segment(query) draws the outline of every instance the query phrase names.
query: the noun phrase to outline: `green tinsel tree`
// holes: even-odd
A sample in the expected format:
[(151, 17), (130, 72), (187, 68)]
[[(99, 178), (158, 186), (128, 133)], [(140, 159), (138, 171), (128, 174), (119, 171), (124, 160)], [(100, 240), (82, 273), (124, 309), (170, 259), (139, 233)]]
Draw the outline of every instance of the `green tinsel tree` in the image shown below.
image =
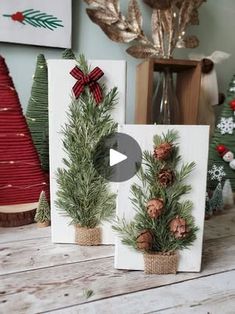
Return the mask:
[(45, 151), (43, 146), (45, 146), (44, 142), (46, 137), (48, 133), (48, 71), (46, 61), (44, 55), (40, 54), (37, 58), (36, 68), (35, 73), (33, 79), (33, 83), (30, 97), (26, 113), (26, 117), (28, 125), (30, 129), (33, 141), (37, 150), (41, 161), (42, 167), (45, 171), (48, 171), (48, 159), (49, 153), (45, 154), (44, 152), (42, 155), (41, 150)]
[(72, 59), (70, 60), (76, 59), (76, 57), (72, 49), (66, 49), (62, 54), (62, 58), (64, 59), (68, 59), (68, 60)]
[(213, 213), (214, 212), (218, 212), (223, 210), (224, 203), (223, 203), (222, 186), (219, 182), (216, 188), (213, 193), (212, 198), (210, 200), (210, 207)]
[(50, 208), (44, 191), (42, 191), (40, 195), (39, 201), (35, 217), (35, 221), (41, 223), (47, 222), (50, 221)]
[(176, 143), (178, 139), (178, 133), (174, 130), (160, 136), (156, 135), (154, 138), (154, 153), (146, 151), (143, 154), (143, 165), (138, 174), (141, 184), (133, 184), (131, 188), (133, 205), (136, 211), (136, 215), (132, 221), (128, 222), (124, 219), (118, 219), (113, 228), (120, 236), (124, 244), (132, 247), (137, 250), (154, 253), (159, 252), (163, 253), (176, 251), (190, 246), (196, 238), (197, 227), (195, 225), (191, 212), (193, 205), (191, 201), (187, 200), (181, 200), (182, 196), (190, 192), (191, 186), (183, 183), (195, 167), (194, 163), (185, 164), (178, 168), (181, 156), (179, 154), (179, 148)]
[(229, 85), (227, 94), (227, 98), (223, 106), (222, 112), (217, 124), (214, 135), (211, 142), (209, 152), (209, 163), (208, 167), (210, 171), (208, 177), (208, 189), (214, 190), (220, 181), (223, 183), (226, 179), (229, 179), (231, 183), (233, 191), (235, 191), (235, 170), (231, 169), (228, 163), (223, 160), (216, 149), (218, 145), (223, 145), (227, 147), (229, 151), (231, 151), (235, 154), (235, 138), (234, 121), (235, 123), (234, 115), (234, 111), (231, 107), (231, 101), (234, 100), (235, 102), (235, 75), (234, 75)]
[(42, 162), (43, 170), (48, 173), (49, 173), (50, 166), (49, 163), (49, 135), (48, 130), (49, 132), (48, 128), (44, 133), (40, 151), (40, 157)]
[[(72, 224), (87, 228), (94, 228), (100, 225), (103, 221), (107, 221), (111, 219), (115, 212), (115, 203), (116, 195), (110, 192), (108, 181), (99, 175), (95, 168), (93, 161), (94, 153), (100, 153), (96, 151), (98, 142), (105, 136), (111, 134), (116, 131), (117, 127), (111, 116), (111, 112), (117, 102), (117, 89), (113, 88), (111, 91), (107, 92), (105, 86), (102, 86), (103, 98), (103, 102), (97, 105), (95, 100), (87, 85), (84, 91), (77, 100), (74, 97), (67, 113), (68, 121), (63, 128), (62, 132), (63, 138), (63, 146), (67, 156), (63, 159), (64, 167), (57, 170), (57, 176), (58, 189), (56, 206), (70, 218)], [(78, 65), (85, 75), (89, 73), (89, 68), (83, 55), (78, 59)]]

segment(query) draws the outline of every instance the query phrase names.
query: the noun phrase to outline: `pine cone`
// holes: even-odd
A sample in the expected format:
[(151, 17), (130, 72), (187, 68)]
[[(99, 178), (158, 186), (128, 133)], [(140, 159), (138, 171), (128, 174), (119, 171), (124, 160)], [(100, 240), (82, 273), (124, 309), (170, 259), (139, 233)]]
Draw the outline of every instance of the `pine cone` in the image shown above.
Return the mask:
[(140, 250), (150, 250), (152, 248), (153, 240), (153, 236), (151, 232), (152, 231), (147, 230), (143, 230), (137, 238), (136, 242), (137, 244), (137, 248)]
[(185, 238), (189, 232), (187, 224), (185, 219), (181, 218), (180, 219), (178, 215), (177, 217), (173, 219), (170, 223), (170, 231), (173, 233), (175, 238), (178, 239)]
[(159, 160), (165, 160), (169, 158), (172, 152), (172, 144), (165, 142), (167, 143), (163, 143), (156, 147), (154, 151), (154, 157)]
[(174, 172), (171, 170), (167, 169), (163, 169), (159, 172), (158, 176), (158, 180), (163, 187), (167, 187), (173, 184), (175, 177)]
[(152, 199), (148, 201), (147, 206), (147, 212), (150, 218), (154, 219), (158, 218), (161, 214), (164, 208), (164, 203), (162, 199), (159, 199), (155, 198), (157, 199)]

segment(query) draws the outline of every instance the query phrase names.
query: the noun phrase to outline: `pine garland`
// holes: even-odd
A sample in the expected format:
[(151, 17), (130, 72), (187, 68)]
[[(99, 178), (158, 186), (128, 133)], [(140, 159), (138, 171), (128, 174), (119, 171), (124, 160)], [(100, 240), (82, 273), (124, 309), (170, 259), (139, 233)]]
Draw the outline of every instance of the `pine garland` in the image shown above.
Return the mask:
[[(111, 91), (107, 92), (105, 86), (102, 86), (103, 96), (103, 101), (98, 107), (88, 86), (85, 91), (78, 99), (73, 98), (67, 114), (68, 120), (62, 131), (63, 139), (63, 146), (67, 156), (63, 159), (64, 168), (59, 168), (57, 172), (57, 181), (59, 189), (57, 194), (58, 198), (56, 204), (59, 209), (66, 215), (70, 217), (72, 224), (77, 224), (82, 227), (94, 228), (100, 225), (103, 221), (107, 221), (111, 219), (115, 212), (115, 203), (116, 195), (110, 192), (109, 186), (109, 182), (99, 175), (96, 170), (93, 163), (94, 153), (100, 153), (96, 151), (98, 142), (106, 135), (114, 133), (117, 129), (117, 125), (111, 117), (111, 112), (117, 103), (117, 89), (113, 88)], [(83, 54), (78, 61), (78, 66), (85, 74), (89, 74), (89, 68)]]
[[(124, 244), (132, 247), (138, 250), (138, 238), (141, 232), (150, 232), (153, 238), (153, 242), (151, 248), (146, 247), (145, 251), (158, 252), (169, 252), (186, 248), (190, 246), (196, 238), (196, 233), (198, 229), (195, 225), (191, 213), (193, 206), (192, 202), (188, 200), (180, 201), (181, 197), (191, 191), (191, 186), (184, 183), (184, 181), (189, 175), (195, 167), (194, 163), (185, 164), (178, 170), (181, 158), (178, 147), (175, 143), (179, 137), (177, 131), (169, 131), (168, 133), (161, 136), (156, 135), (154, 138), (154, 147), (159, 147), (159, 145), (167, 143), (172, 145), (172, 151), (169, 158), (165, 160), (157, 160), (151, 152), (145, 151), (143, 154), (143, 166), (139, 171), (138, 176), (142, 184), (133, 184), (131, 188), (132, 197), (131, 199), (133, 206), (136, 211), (136, 215), (132, 221), (128, 222), (124, 219), (117, 219), (113, 228), (120, 236)], [(170, 229), (170, 223), (177, 217), (182, 218), (187, 223), (187, 234), (181, 238), (176, 238)], [(147, 210), (148, 201), (158, 199), (162, 201), (164, 205), (164, 209), (157, 218), (151, 218)], [(169, 169), (174, 172), (174, 179), (173, 183), (163, 187), (161, 183), (157, 178), (162, 169)]]
[(46, 13), (44, 13), (38, 10), (30, 9), (28, 9), (21, 12), (17, 12), (13, 14), (6, 14), (2, 15), (5, 17), (9, 17), (14, 21), (20, 22), (21, 24), (25, 25), (27, 24), (32, 26), (36, 28), (43, 28), (54, 31), (53, 30), (59, 27), (64, 27), (61, 20), (54, 16)]
[[(229, 167), (229, 164), (224, 161), (219, 155), (215, 147), (222, 144), (229, 148), (235, 155), (235, 151), (234, 149), (235, 145), (235, 141), (234, 130), (233, 134), (221, 134), (220, 128), (216, 128), (209, 150), (209, 162), (208, 169), (211, 170), (214, 164), (218, 167), (223, 166), (226, 176), (224, 176), (223, 181), (229, 179), (231, 183), (233, 191), (235, 191), (235, 171)], [(229, 85), (227, 98), (223, 106), (223, 109), (221, 113), (221, 117), (227, 118), (234, 117), (234, 112), (230, 106), (230, 101), (235, 100), (235, 75), (234, 75)], [(212, 180), (210, 175), (208, 175), (208, 180), (207, 185), (209, 189), (214, 190), (218, 184), (218, 180)]]
[(36, 148), (41, 161), (42, 167), (45, 171), (49, 171), (49, 149), (46, 153), (45, 149), (49, 147), (48, 143), (45, 143), (45, 139), (48, 139), (48, 109), (48, 71), (46, 61), (44, 55), (40, 54), (37, 58), (36, 70), (33, 79), (33, 83), (32, 87), (31, 94), (26, 112), (26, 117), (29, 128), (30, 129), (34, 144)]

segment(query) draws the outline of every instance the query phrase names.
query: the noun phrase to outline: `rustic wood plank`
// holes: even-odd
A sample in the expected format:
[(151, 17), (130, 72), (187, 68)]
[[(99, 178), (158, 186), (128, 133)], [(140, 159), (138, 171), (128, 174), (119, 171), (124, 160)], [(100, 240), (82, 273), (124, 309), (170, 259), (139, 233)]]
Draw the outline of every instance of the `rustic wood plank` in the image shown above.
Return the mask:
[(0, 245), (0, 258), (1, 262), (0, 267), (0, 275), (42, 268), (71, 263), (88, 261), (88, 260), (113, 256), (114, 254), (114, 247), (112, 246), (84, 247), (73, 245), (52, 244), (50, 238), (43, 239), (39, 238), (37, 239), (10, 243), (9, 246), (6, 242), (4, 245)]
[(229, 210), (225, 210), (220, 214), (222, 215), (214, 216), (209, 220), (205, 221), (204, 235), (204, 239), (214, 239), (232, 235), (235, 235), (235, 227), (234, 229), (235, 223), (235, 212), (234, 208)]
[(235, 295), (235, 271), (233, 271), (210, 276), (206, 278), (202, 278), (172, 285), (135, 293), (93, 302), (59, 310), (53, 311), (54, 314), (90, 314), (95, 313), (110, 314), (129, 313), (127, 314), (146, 313), (164, 313), (168, 314), (209, 313), (217, 314), (226, 313), (234, 313)]
[(13, 228), (0, 228), (0, 244), (3, 243), (7, 243), (23, 241), (30, 239), (43, 238), (50, 237), (51, 235), (51, 229), (50, 227), (46, 228), (37, 228), (36, 224), (32, 224), (30, 225)]
[[(26, 227), (0, 230), (4, 231), (3, 238), (11, 240), (14, 234), (15, 236), (15, 241), (7, 243), (7, 242), (0, 244), (0, 258), (2, 262), (0, 266), (0, 274), (7, 274), (26, 270), (30, 270), (64, 264), (71, 263), (104, 257), (113, 256), (113, 247), (83, 248), (72, 245), (56, 245), (51, 243), (50, 234), (50, 228), (41, 229), (36, 227), (36, 225)], [(235, 222), (234, 211), (226, 211), (223, 215), (214, 217), (210, 220), (206, 222), (205, 229), (205, 239), (214, 239), (235, 234)], [(3, 241), (2, 236), (0, 241)], [(32, 236), (34, 239), (30, 239)]]
[(95, 293), (93, 297), (88, 300), (93, 301), (105, 298), (162, 286), (197, 278), (230, 270), (233, 270), (235, 263), (235, 236), (206, 241), (204, 256), (203, 269), (202, 273), (182, 273), (177, 275), (147, 276), (142, 272), (132, 271), (118, 271), (113, 268), (113, 258), (109, 258), (101, 259), (70, 265), (57, 266), (49, 268), (36, 270), (1, 276), (0, 285), (0, 313), (32, 313), (53, 310), (87, 302), (84, 296), (84, 289), (92, 289)]

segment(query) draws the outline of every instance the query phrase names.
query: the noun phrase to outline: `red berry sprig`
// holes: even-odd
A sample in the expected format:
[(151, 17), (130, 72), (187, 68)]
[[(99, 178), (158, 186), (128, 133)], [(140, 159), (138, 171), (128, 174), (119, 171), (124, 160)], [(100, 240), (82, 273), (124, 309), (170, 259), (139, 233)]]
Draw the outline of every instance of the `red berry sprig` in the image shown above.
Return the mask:
[(13, 21), (17, 21), (22, 23), (24, 21), (25, 17), (22, 12), (16, 12), (16, 13), (11, 15), (11, 17)]

